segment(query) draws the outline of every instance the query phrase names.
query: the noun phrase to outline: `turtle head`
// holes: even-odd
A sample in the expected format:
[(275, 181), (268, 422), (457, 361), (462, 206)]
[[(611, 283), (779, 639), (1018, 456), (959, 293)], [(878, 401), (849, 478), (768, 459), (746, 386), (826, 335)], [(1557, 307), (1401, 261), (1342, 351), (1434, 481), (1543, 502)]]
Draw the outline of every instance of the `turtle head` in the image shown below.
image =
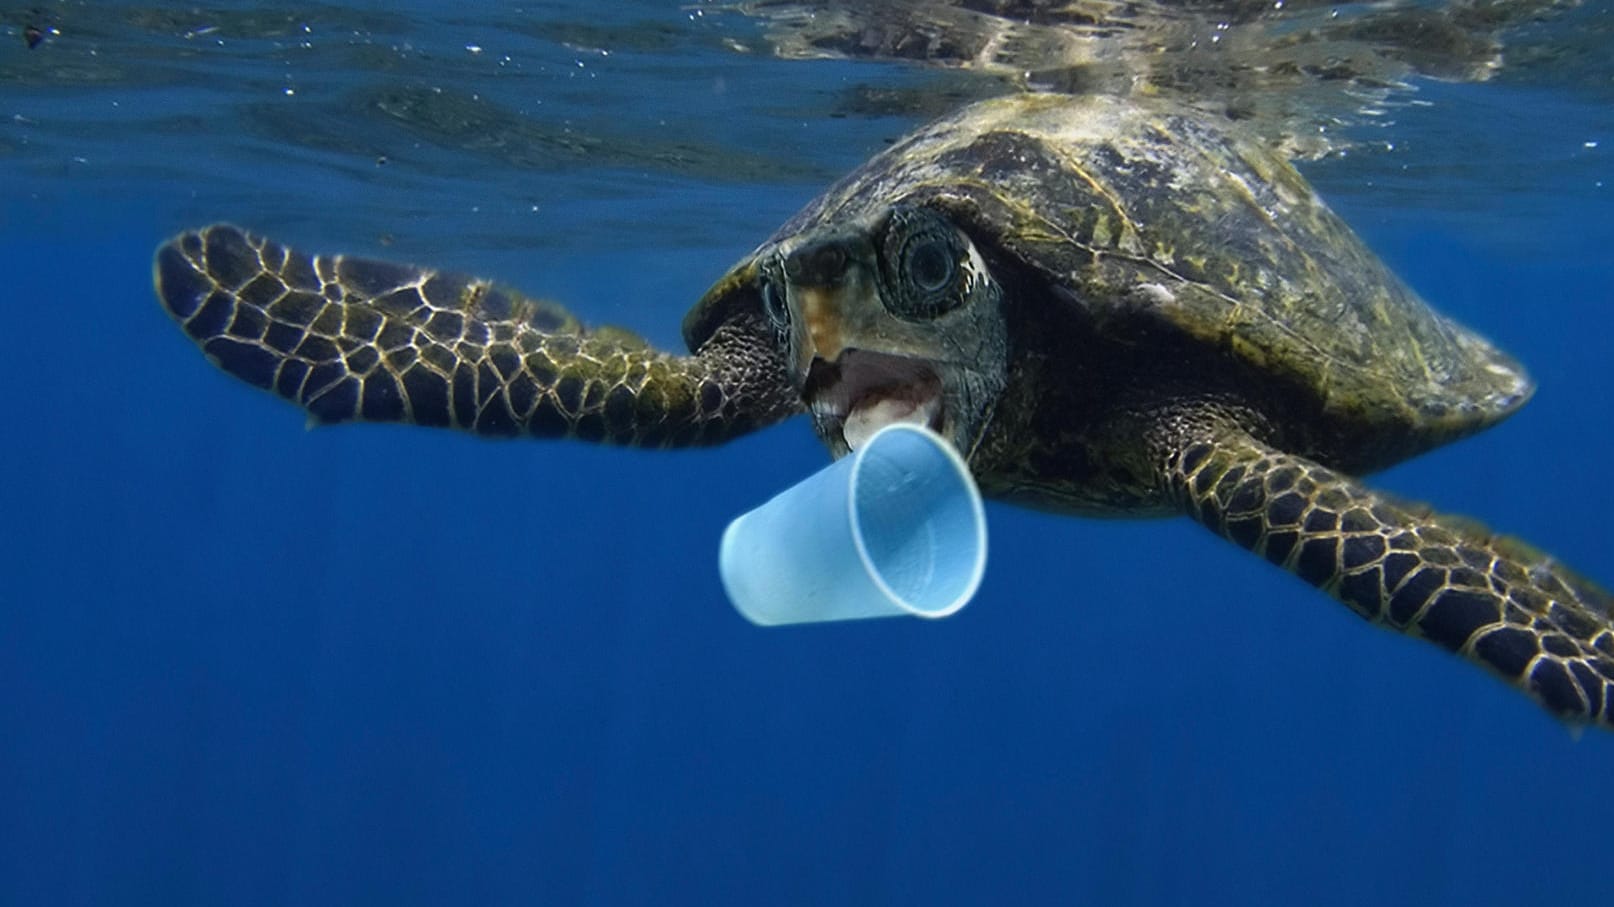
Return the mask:
[(921, 422), (944, 436), (968, 458), (982, 435), (1006, 379), (1007, 333), (1002, 306), (1003, 291), (968, 235), (944, 214), (927, 207), (896, 204), (859, 219), (812, 226), (769, 243), (725, 277), (685, 321), (685, 334), (693, 349), (714, 323), (742, 308), (760, 311), (771, 327), (797, 396), (811, 414), (816, 432), (836, 457), (856, 448), (878, 429), (894, 422)]

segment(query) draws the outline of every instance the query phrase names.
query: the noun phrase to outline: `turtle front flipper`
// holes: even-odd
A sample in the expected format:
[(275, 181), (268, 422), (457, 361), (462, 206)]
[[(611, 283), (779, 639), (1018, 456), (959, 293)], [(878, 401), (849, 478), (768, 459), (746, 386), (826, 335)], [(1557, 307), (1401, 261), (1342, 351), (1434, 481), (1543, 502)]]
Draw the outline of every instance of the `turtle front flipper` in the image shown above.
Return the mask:
[(491, 436), (532, 436), (663, 447), (718, 443), (786, 417), (800, 409), (760, 313), (754, 320), (739, 314), (712, 333), (692, 357), (658, 352), (628, 332), (609, 328), (589, 332), (565, 309), (471, 277), (356, 258), (304, 254), (224, 224), (180, 235), (156, 250), (155, 289), (164, 306), (211, 360), (226, 372), (302, 406), (315, 422), (376, 421), (451, 427)]
[(1514, 539), (1493, 535), (1472, 523), (1399, 502), (1304, 458), (1276, 451), (1234, 428), (1186, 439), (1165, 455), (1168, 486), (1187, 512), (1215, 532), (1285, 568), (1342, 601), (1366, 619), (1434, 642), (1494, 670), (1564, 720), (1614, 728), (1614, 597), (1543, 554)]

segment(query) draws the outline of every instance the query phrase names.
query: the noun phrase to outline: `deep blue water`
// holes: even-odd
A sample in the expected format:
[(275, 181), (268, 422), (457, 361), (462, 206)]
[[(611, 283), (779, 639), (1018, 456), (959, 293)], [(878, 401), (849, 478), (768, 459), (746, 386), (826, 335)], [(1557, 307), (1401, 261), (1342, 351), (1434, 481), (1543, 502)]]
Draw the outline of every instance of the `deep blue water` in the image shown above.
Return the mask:
[[(981, 596), (953, 619), (759, 630), (724, 602), (714, 563), (724, 522), (824, 462), (805, 423), (789, 423), (717, 450), (670, 454), (476, 439), (391, 426), (304, 430), (300, 413), (213, 370), (159, 311), (149, 290), (150, 250), (176, 229), (227, 218), (302, 244), (481, 270), (672, 344), (683, 307), (831, 175), (869, 153), (906, 121), (802, 113), (850, 79), (909, 78), (876, 66), (783, 62), (714, 51), (651, 76), (653, 58), (604, 94), (629, 133), (658, 108), (757, 148), (818, 144), (779, 179), (690, 176), (622, 162), (539, 164), (429, 144), (360, 119), (342, 129), (362, 150), (318, 149), (211, 110), (245, 88), (198, 80), (195, 58), (165, 80), (0, 85), (0, 385), (9, 428), (0, 457), (0, 902), (11, 904), (787, 904), (1547, 904), (1609, 900), (1614, 734), (1572, 734), (1517, 693), (1431, 646), (1367, 627), (1340, 606), (1184, 521), (1094, 522), (989, 506), (993, 552)], [(1308, 171), (1370, 243), (1441, 309), (1480, 328), (1530, 366), (1542, 389), (1524, 412), (1495, 430), (1393, 469), (1378, 482), (1530, 539), (1601, 580), (1612, 582), (1614, 345), (1614, 117), (1600, 98), (1542, 85), (1427, 85), (1395, 135), (1423, 156), (1319, 163)], [(64, 32), (28, 57), (15, 27), (0, 37), (9, 72), (73, 48)], [(579, 88), (562, 100), (585, 112), (593, 96)], [(727, 85), (692, 100), (690, 83)]]

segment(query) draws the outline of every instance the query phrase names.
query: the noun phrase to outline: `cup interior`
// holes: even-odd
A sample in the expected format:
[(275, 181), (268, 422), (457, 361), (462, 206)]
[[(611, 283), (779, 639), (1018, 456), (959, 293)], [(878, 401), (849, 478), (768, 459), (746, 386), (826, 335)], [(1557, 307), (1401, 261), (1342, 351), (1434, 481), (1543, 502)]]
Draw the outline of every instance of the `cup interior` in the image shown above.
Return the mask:
[(961, 608), (976, 591), (985, 568), (986, 538), (983, 506), (967, 465), (946, 441), (923, 427), (899, 424), (880, 430), (858, 453), (851, 481), (850, 513), (857, 550), (877, 583), (899, 608), (922, 617), (943, 617)]

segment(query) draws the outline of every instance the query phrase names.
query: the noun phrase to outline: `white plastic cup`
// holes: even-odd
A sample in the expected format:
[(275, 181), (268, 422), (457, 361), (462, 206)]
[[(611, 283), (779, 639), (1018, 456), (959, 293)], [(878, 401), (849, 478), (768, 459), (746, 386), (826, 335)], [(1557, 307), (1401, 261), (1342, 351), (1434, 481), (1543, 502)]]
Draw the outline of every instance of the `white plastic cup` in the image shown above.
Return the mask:
[(921, 426), (899, 423), (882, 428), (860, 448), (731, 522), (721, 538), (719, 565), (725, 591), (738, 612), (757, 625), (781, 625), (903, 615), (938, 618), (954, 614), (974, 596), (985, 570), (986, 528), (980, 494), (963, 459), (943, 438)]

